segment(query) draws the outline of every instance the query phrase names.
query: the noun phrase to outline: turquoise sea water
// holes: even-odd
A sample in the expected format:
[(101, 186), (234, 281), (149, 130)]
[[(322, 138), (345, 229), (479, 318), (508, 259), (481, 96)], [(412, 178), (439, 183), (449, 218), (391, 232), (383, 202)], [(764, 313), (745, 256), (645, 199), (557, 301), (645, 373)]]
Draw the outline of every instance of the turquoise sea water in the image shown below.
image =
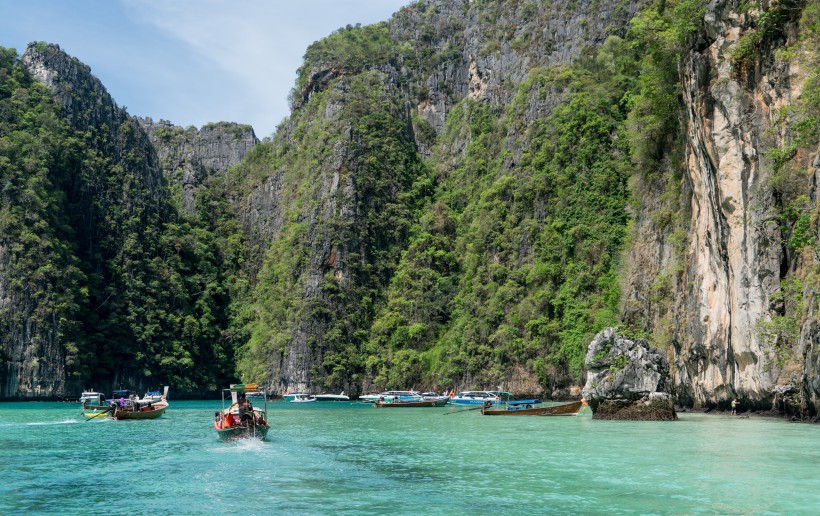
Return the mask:
[(450, 408), (377, 409), (365, 404), (268, 404), (272, 428), (268, 441), (219, 442), (210, 424), (220, 401), (174, 401), (163, 419), (144, 421), (84, 420), (76, 403), (0, 403), (0, 514), (257, 514), (283, 513), (290, 514), (694, 514), (818, 514), (820, 507), (820, 426), (770, 419), (684, 413), (678, 423), (597, 422), (588, 417), (486, 417), (476, 411), (448, 414)]

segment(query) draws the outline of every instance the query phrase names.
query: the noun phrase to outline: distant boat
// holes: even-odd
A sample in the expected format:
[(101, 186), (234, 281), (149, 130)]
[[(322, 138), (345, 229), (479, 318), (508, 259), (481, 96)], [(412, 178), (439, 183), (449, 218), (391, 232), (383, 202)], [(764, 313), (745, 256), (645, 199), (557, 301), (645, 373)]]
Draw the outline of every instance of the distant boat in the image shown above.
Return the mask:
[(375, 401), (374, 406), (378, 408), (399, 408), (422, 407), (444, 407), (448, 401), (447, 399), (428, 399), (430, 400), (420, 399), (421, 400), (409, 401), (396, 400), (390, 401)]
[(262, 400), (265, 398), (265, 394), (263, 392), (259, 391), (252, 391), (254, 392), (250, 392), (246, 393), (246, 397), (249, 399), (254, 400)]
[(444, 403), (441, 405), (446, 405), (450, 400), (449, 396), (445, 395), (440, 395), (435, 392), (425, 392), (421, 394), (422, 399), (427, 401), (432, 400), (442, 401)]
[(91, 390), (89, 391), (83, 391), (79, 399), (80, 403), (84, 404), (88, 402), (99, 402), (100, 400), (105, 401), (105, 396), (101, 393)]
[(160, 391), (154, 390), (155, 391), (150, 391), (146, 392), (141, 401), (161, 401), (163, 397), (163, 395)]
[(81, 415), (88, 418), (95, 417), (107, 417), (111, 410), (111, 406), (106, 399), (104, 394), (94, 391), (84, 391), (80, 397), (81, 407)]
[(294, 395), (293, 399), (289, 400), (290, 403), (301, 403), (316, 402), (316, 399), (313, 395), (301, 393)]
[(501, 404), (505, 402), (499, 392), (495, 391), (465, 391), (461, 392), (450, 400), (450, 404), (461, 405), (484, 405), (487, 401), (494, 405)]
[(580, 411), (583, 401), (578, 401), (563, 404), (534, 407), (530, 404), (521, 405), (519, 404), (514, 404), (503, 409), (492, 409), (485, 405), (480, 412), (485, 415), (523, 416), (527, 415), (538, 416), (558, 416), (562, 415), (569, 416), (575, 415)]
[(343, 391), (342, 393), (337, 395), (335, 394), (320, 394), (314, 395), (315, 401), (348, 401), (350, 400), (349, 396), (345, 395)]
[[(241, 439), (258, 439), (264, 441), (270, 428), (267, 418), (267, 397), (265, 391), (259, 389), (257, 384), (233, 384), (228, 388), (222, 390), (222, 410), (215, 412), (214, 427), (220, 440), (227, 441)], [(260, 392), (264, 403), (263, 408), (254, 407), (247, 397), (248, 392)]]
[(159, 401), (155, 401), (154, 395), (147, 395), (140, 399), (136, 398), (128, 399), (123, 403), (117, 400), (112, 401), (111, 417), (118, 420), (132, 420), (155, 419), (161, 417), (165, 412), (169, 405), (167, 400), (168, 386), (165, 386), (163, 392), (160, 397)]
[(302, 392), (298, 392), (294, 393), (287, 393), (282, 396), (284, 401), (290, 402), (294, 400), (297, 396), (310, 396), (310, 394)]
[(374, 403), (377, 401), (391, 402), (397, 399), (405, 401), (419, 401), (423, 400), (422, 394), (416, 391), (399, 391), (396, 390), (392, 391), (387, 391), (377, 394), (371, 394), (360, 396), (358, 400), (367, 403)]

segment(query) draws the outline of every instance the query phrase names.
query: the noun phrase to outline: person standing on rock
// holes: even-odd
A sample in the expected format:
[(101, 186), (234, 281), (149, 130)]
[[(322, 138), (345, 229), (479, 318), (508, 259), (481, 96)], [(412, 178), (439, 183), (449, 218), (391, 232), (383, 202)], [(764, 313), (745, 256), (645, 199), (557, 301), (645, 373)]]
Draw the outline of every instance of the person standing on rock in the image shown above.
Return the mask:
[(736, 415), (737, 404), (737, 400), (738, 399), (734, 398), (731, 403), (731, 415)]

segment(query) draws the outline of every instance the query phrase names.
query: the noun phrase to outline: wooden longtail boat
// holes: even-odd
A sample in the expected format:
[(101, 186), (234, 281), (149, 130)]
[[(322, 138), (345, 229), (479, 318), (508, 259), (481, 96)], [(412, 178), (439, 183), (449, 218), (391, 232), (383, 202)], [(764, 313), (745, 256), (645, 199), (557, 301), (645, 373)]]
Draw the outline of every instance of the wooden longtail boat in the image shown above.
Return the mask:
[(408, 402), (397, 401), (389, 402), (375, 401), (374, 406), (378, 408), (398, 408), (421, 407), (442, 407), (446, 405), (448, 400), (446, 399), (433, 399), (429, 400), (407, 401)]
[(112, 417), (117, 420), (132, 420), (155, 419), (161, 417), (165, 412), (169, 405), (167, 401), (163, 400), (158, 402), (152, 402), (143, 406), (136, 405), (123, 407), (115, 407), (112, 413)]
[(529, 408), (518, 408), (512, 407), (505, 409), (491, 409), (484, 405), (481, 411), (482, 415), (524, 416), (526, 415), (535, 416), (569, 416), (576, 415), (581, 409), (583, 402), (578, 401), (558, 405), (544, 406)]
[(154, 397), (146, 395), (142, 400), (128, 400), (124, 406), (117, 404), (112, 407), (111, 416), (117, 420), (134, 420), (155, 419), (161, 417), (165, 412), (169, 405), (167, 398), (168, 388), (166, 385), (159, 401), (154, 401)]
[[(264, 390), (259, 390), (257, 384), (232, 384), (229, 388), (222, 390), (222, 410), (215, 412), (214, 427), (220, 440), (227, 441), (242, 439), (258, 439), (264, 441), (270, 428), (267, 422), (267, 395)], [(245, 394), (250, 392), (260, 392), (264, 401), (264, 408), (253, 407)], [(226, 394), (229, 404), (226, 409)]]

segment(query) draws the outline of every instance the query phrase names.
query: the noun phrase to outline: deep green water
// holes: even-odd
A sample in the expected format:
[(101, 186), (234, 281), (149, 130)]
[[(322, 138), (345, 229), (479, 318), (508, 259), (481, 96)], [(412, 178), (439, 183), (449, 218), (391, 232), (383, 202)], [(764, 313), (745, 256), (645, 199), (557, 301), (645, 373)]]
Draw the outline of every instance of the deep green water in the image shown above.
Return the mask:
[(272, 427), (268, 442), (220, 443), (210, 423), (221, 402), (173, 401), (164, 418), (151, 421), (84, 420), (76, 403), (0, 403), (0, 514), (254, 514), (285, 513), (312, 514), (453, 514), (754, 513), (817, 514), (820, 507), (820, 426), (769, 419), (683, 413), (676, 423), (595, 422), (589, 417), (485, 417), (474, 411), (446, 415), (448, 408), (378, 409), (362, 404), (269, 404)]

